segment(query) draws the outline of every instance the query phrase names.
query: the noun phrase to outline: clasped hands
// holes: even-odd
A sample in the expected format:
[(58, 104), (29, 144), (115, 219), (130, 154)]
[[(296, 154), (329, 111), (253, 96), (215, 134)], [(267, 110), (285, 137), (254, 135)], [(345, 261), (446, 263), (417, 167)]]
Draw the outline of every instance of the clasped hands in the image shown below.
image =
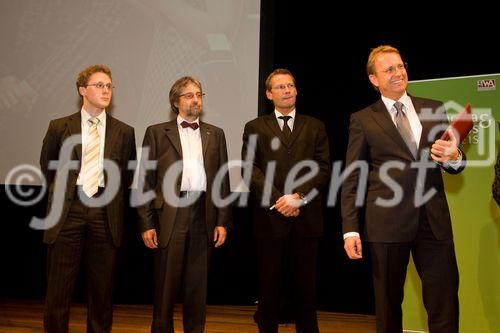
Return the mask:
[(286, 217), (296, 217), (299, 215), (300, 211), (299, 207), (302, 205), (302, 201), (298, 192), (293, 194), (289, 194), (281, 196), (276, 202), (273, 207), (280, 213)]

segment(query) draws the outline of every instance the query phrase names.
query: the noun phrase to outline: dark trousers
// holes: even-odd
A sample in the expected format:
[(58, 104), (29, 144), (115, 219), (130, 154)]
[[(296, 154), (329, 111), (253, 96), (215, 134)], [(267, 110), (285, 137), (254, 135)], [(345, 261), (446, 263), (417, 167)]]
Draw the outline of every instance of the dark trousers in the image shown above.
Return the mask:
[(437, 240), (433, 234), (425, 214), (425, 208), (420, 211), (419, 229), (415, 241), (404, 243), (369, 243), (372, 257), (372, 266), (377, 324), (377, 333), (402, 333), (402, 304), (407, 267), (411, 253), (422, 284), (423, 301), (428, 315), (428, 325), (430, 333), (457, 333), (459, 316), (458, 291), (458, 269), (455, 256), (453, 240)]
[(47, 261), (47, 276), (48, 282), (44, 318), (44, 324), (45, 332), (53, 333), (68, 332), (70, 304), (82, 257), (85, 257), (87, 285), (88, 310), (87, 319), (87, 332), (110, 332), (112, 324), (112, 295), (114, 272), (117, 252), (117, 248), (113, 245), (108, 226), (106, 208), (90, 208), (80, 201), (76, 192), (67, 217), (56, 241), (48, 246)]
[(174, 333), (174, 326), (173, 317), (175, 301), (180, 290), (183, 301), (183, 325), (185, 333), (203, 333), (205, 324), (206, 300), (209, 257), (209, 251), (204, 209), (205, 199), (203, 196), (191, 206), (177, 209), (177, 214), (171, 238), (166, 248), (159, 248), (155, 254), (155, 289), (153, 319), (151, 333)]
[[(259, 284), (258, 308), (255, 317), (260, 333), (278, 333), (280, 297), (280, 289), (284, 279), (291, 278), (293, 293), (293, 305), (295, 317), (296, 331), (300, 333), (318, 333), (316, 310), (316, 270), (318, 238), (309, 238), (301, 237), (292, 231), (288, 236), (283, 238), (265, 237), (256, 238)], [(290, 275), (285, 277), (285, 268), (288, 263)]]

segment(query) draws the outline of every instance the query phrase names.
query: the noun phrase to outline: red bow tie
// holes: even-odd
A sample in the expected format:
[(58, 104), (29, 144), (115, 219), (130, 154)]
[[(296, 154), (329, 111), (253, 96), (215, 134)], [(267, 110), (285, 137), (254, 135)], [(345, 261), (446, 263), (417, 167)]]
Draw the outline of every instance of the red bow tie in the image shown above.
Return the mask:
[(193, 129), (194, 130), (198, 129), (199, 127), (198, 123), (195, 122), (191, 123), (190, 123), (186, 121), (182, 121), (181, 124), (182, 127), (185, 128), (189, 127)]

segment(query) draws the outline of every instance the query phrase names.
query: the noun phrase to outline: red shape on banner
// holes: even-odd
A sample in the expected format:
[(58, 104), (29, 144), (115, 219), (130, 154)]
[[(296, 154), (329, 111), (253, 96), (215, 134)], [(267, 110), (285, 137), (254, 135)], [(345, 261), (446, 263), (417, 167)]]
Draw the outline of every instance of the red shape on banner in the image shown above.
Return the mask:
[(459, 139), (457, 142), (457, 144), (461, 143), (467, 136), (471, 130), (473, 125), (471, 106), (468, 102), (463, 111), (460, 112), (454, 119), (451, 124), (448, 128), (443, 134), (440, 139), (443, 140), (447, 140), (450, 138), (449, 131), (451, 130)]

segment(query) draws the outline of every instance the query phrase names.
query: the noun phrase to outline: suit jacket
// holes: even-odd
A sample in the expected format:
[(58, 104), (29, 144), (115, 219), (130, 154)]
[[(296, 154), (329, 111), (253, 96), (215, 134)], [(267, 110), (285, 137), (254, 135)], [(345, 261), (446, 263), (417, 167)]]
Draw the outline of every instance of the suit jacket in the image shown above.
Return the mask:
[[(255, 157), (252, 163), (252, 174), (249, 186), (252, 196), (252, 202), (254, 217), (254, 229), (257, 237), (282, 237), (288, 234), (293, 227), (303, 237), (317, 237), (322, 235), (323, 229), (323, 218), (322, 197), (321, 193), (312, 200), (305, 206), (301, 207), (299, 216), (295, 218), (287, 218), (276, 211), (269, 209), (281, 195), (299, 192), (308, 193), (314, 189), (320, 190), (327, 184), (330, 173), (329, 146), (324, 124), (319, 120), (312, 117), (296, 114), (292, 133), (288, 141), (284, 138), (274, 113), (259, 117), (249, 122), (245, 126), (243, 137), (242, 159), (245, 160), (249, 147), (250, 136), (256, 134), (257, 138), (255, 150)], [(315, 162), (319, 168), (319, 172), (313, 178), (285, 194), (285, 184), (287, 176), (294, 166), (305, 160)], [(271, 184), (266, 178), (266, 170), (271, 162), (276, 162), (275, 173)], [(270, 204), (261, 205), (265, 187), (271, 188)], [(310, 170), (306, 168), (297, 174), (296, 179)], [(273, 141), (280, 143), (278, 149), (273, 149)]]
[[(349, 134), (349, 140), (346, 157), (346, 166), (357, 161), (366, 161), (369, 167), (365, 202), (364, 231), (364, 240), (376, 242), (404, 242), (413, 240), (418, 230), (420, 208), (415, 205), (415, 188), (424, 189), (425, 193), (433, 187), (437, 192), (424, 206), (430, 226), (437, 239), (452, 239), (451, 221), (441, 173), (442, 169), (449, 173), (458, 173), (463, 170), (464, 164), (458, 169), (440, 167), (436, 162), (432, 169), (426, 169), (425, 183), (417, 182), (417, 169), (409, 166), (415, 160), (393, 122), (382, 100), (381, 99), (372, 105), (351, 115)], [(422, 124), (422, 132), (418, 150), (419, 156), (424, 149), (429, 150), (434, 141), (442, 134), (448, 122), (443, 104), (437, 101), (410, 96), (413, 104)], [(356, 193), (360, 174), (358, 168), (344, 180), (342, 191), (342, 204), (343, 232), (361, 232), (359, 208), (356, 204)], [(382, 207), (374, 202), (378, 198), (389, 199), (394, 196), (394, 192), (380, 177), (380, 169), (387, 161), (395, 161), (401, 164), (402, 168), (391, 168), (387, 174), (402, 188), (403, 196), (401, 202), (392, 207)], [(424, 117), (423, 110), (431, 110), (435, 113), (432, 118)], [(466, 156), (462, 151), (462, 160), (465, 162)]]
[[(123, 218), (125, 202), (128, 195), (128, 190), (133, 178), (133, 170), (128, 170), (128, 162), (136, 160), (136, 150), (134, 129), (128, 125), (107, 114), (106, 119), (106, 129), (104, 151), (104, 158), (113, 161), (118, 165), (121, 177), (118, 192), (106, 207), (109, 229), (115, 246), (121, 245), (123, 238)], [(54, 195), (54, 188), (56, 176), (56, 170), (49, 170), (48, 165), (51, 160), (59, 160), (59, 154), (62, 146), (67, 138), (76, 134), (81, 135), (81, 111), (72, 115), (51, 121), (43, 142), (40, 158), (40, 165), (48, 185), (48, 210), (51, 207)], [(70, 159), (78, 161), (78, 169), (69, 171), (64, 194), (63, 212), (57, 224), (44, 232), (44, 242), (50, 244), (55, 242), (66, 218), (74, 196), (76, 184), (81, 166), (82, 148), (81, 137), (79, 143), (74, 147)], [(105, 184), (107, 184), (107, 176), (105, 172)]]
[[(171, 236), (176, 217), (177, 206), (166, 201), (164, 195), (162, 187), (164, 177), (171, 166), (176, 162), (182, 160), (182, 148), (176, 118), (172, 121), (147, 127), (142, 147), (149, 147), (149, 153), (148, 160), (158, 162), (155, 170), (146, 170), (144, 187), (144, 191), (153, 190), (156, 195), (154, 199), (139, 208), (140, 228), (142, 232), (151, 229), (159, 230), (159, 246), (163, 248), (167, 246)], [(231, 220), (231, 207), (216, 207), (212, 201), (214, 177), (221, 168), (225, 168), (225, 175), (219, 189), (221, 198), (226, 198), (230, 193), (229, 176), (227, 170), (227, 152), (225, 136), (223, 130), (215, 126), (200, 121), (200, 130), (202, 145), (204, 166), (207, 183), (207, 191), (205, 197), (205, 219), (207, 227), (209, 242), (213, 242), (213, 234), (215, 226), (228, 227)], [(182, 172), (175, 182), (175, 194), (179, 196), (182, 177)]]

